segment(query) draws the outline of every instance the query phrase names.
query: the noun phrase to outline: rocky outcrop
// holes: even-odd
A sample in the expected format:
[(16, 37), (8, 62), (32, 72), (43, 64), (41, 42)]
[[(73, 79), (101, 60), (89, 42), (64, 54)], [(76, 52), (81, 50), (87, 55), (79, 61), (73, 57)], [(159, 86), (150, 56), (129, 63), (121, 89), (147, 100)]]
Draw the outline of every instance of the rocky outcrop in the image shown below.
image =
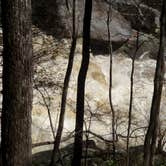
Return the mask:
[[(159, 12), (161, 9), (161, 4), (162, 4), (161, 0), (134, 0), (136, 1), (130, 0), (116, 0), (112, 2), (113, 9), (112, 14), (111, 28), (112, 40), (121, 41), (128, 38), (130, 36), (131, 30), (130, 23), (132, 26), (132, 28), (140, 30), (147, 33), (154, 33), (159, 24)], [(32, 0), (33, 18), (33, 23), (49, 34), (62, 38), (71, 36), (71, 9), (69, 13), (66, 7), (66, 0)], [(108, 7), (106, 2), (109, 2), (106, 0), (94, 0), (93, 9), (92, 29), (91, 32), (93, 39), (105, 40), (107, 39), (106, 20)], [(82, 22), (84, 10), (83, 8), (84, 4), (84, 0), (78, 0), (77, 5), (77, 12), (79, 28), (79, 33), (81, 36), (82, 30)], [(68, 0), (69, 2), (69, 6), (71, 7), (72, 0)], [(1, 14), (1, 8), (0, 11)]]
[[(112, 2), (118, 3), (122, 3), (135, 4), (139, 4), (137, 5), (142, 4), (144, 4), (148, 6), (149, 7), (153, 7), (151, 8), (158, 9), (160, 12), (162, 4), (162, 0), (133, 0), (135, 1), (131, 0), (116, 0)], [(109, 0), (104, 0), (107, 1)]]
[(161, 11), (162, 4), (162, 0), (143, 0), (142, 2), (151, 7), (155, 9), (159, 9), (157, 10)]
[(146, 59), (148, 58), (157, 59), (159, 44), (159, 39), (150, 34), (142, 33), (141, 32), (139, 33), (138, 42), (138, 49), (136, 52), (137, 45), (136, 47), (137, 41), (137, 32), (133, 30), (131, 38), (120, 48), (116, 51), (123, 53), (128, 55), (126, 56), (133, 58), (131, 57), (136, 56), (137, 59)]
[[(135, 3), (138, 1), (126, 0), (116, 0), (111, 4), (112, 8), (110, 26), (111, 38), (112, 42), (113, 50), (114, 51), (121, 47), (127, 40), (132, 38), (132, 29), (137, 30), (141, 32), (151, 34), (158, 37), (159, 27), (159, 18), (160, 12), (150, 7), (144, 3)], [(65, 37), (70, 38), (72, 30), (72, 25), (71, 8), (72, 0), (68, 0), (69, 4), (69, 10), (67, 9), (65, 0), (47, 0), (49, 1), (41, 0), (32, 0), (33, 14), (33, 23), (48, 34), (53, 35), (56, 39), (60, 38), (61, 39)], [(94, 0), (93, 3), (92, 19), (91, 32), (91, 49), (94, 55), (104, 54), (108, 54), (108, 46), (107, 39), (108, 41), (107, 28), (106, 22), (107, 20), (107, 13), (109, 4), (107, 0)], [(81, 36), (82, 34), (83, 21), (84, 5), (84, 0), (77, 0), (76, 10), (77, 20), (78, 35)], [(156, 53), (153, 46), (157, 40), (155, 37), (151, 37), (155, 40), (150, 41), (145, 37), (140, 40), (145, 43), (139, 50), (138, 57), (145, 52), (149, 52), (150, 56), (155, 57)], [(131, 44), (127, 45), (128, 48), (133, 47), (132, 41)], [(133, 55), (132, 51), (129, 52)], [(151, 49), (152, 47), (152, 51), (148, 51)], [(150, 45), (150, 47), (147, 46)]]
[(142, 3), (137, 2), (137, 3), (133, 1), (131, 2), (127, 1), (121, 2), (123, 1), (118, 2), (116, 0), (113, 4), (112, 3), (113, 7), (117, 9), (124, 18), (130, 22), (133, 29), (141, 31), (147, 33), (156, 33), (156, 30), (159, 26), (159, 22), (160, 12), (155, 9), (152, 8), (147, 5), (146, 5), (141, 2)]
[[(71, 27), (72, 23), (71, 16), (71, 11), (68, 11), (66, 7), (65, 0), (47, 0), (49, 1), (41, 0), (34, 0), (32, 1), (33, 11), (33, 17), (34, 23), (49, 34), (53, 34), (57, 37), (71, 37), (72, 28)], [(92, 39), (103, 40), (107, 40), (107, 27), (106, 23), (107, 17), (108, 6), (105, 2), (98, 0), (94, 0), (93, 3), (92, 23), (91, 30), (91, 35)], [(125, 19), (119, 12), (113, 9), (112, 12), (111, 17), (111, 21), (110, 25), (112, 40), (115, 41), (123, 41), (129, 38), (131, 34), (131, 30), (130, 23), (127, 21)], [(84, 9), (83, 11), (84, 1), (81, 0), (77, 2), (77, 8), (76, 13), (78, 20), (77, 24), (78, 32), (79, 35), (82, 35), (82, 27), (83, 17)], [(69, 6), (71, 6), (71, 0), (69, 0)]]
[[(91, 31), (91, 35), (92, 39), (105, 40), (108, 38), (107, 27), (106, 23), (107, 19), (108, 6), (106, 3), (102, 3), (104, 2), (97, 0), (99, 1), (94, 1), (93, 5), (92, 20)], [(124, 18), (117, 10), (113, 9), (112, 10), (110, 16), (111, 20), (110, 22), (111, 40), (114, 41), (124, 41), (129, 38), (131, 34), (131, 30), (130, 23), (125, 20)]]

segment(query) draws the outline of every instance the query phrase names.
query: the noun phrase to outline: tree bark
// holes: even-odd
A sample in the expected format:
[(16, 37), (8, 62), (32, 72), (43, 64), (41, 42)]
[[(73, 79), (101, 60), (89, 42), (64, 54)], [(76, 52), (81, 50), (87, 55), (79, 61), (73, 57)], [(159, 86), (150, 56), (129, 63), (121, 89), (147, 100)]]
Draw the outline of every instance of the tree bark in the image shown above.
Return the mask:
[(154, 84), (154, 90), (152, 102), (150, 117), (150, 120), (148, 130), (145, 138), (144, 147), (144, 166), (153, 166), (153, 158), (155, 153), (156, 147), (156, 141), (158, 133), (159, 119), (160, 107), (161, 97), (164, 79), (165, 65), (164, 59), (166, 55), (165, 56), (166, 52), (166, 1), (164, 0), (163, 1), (162, 12), (160, 20), (161, 21), (160, 28), (160, 45), (156, 68)]
[(3, 53), (3, 87), (2, 120), (2, 162), (3, 166), (31, 166), (31, 120), (32, 98), (32, 77), (33, 73), (32, 54), (31, 16), (31, 0), (2, 0), (2, 14), (3, 36), (3, 44), (4, 48)]
[(90, 27), (91, 23), (92, 5), (92, 0), (86, 0), (85, 3), (84, 21), (83, 26), (83, 44), (82, 61), (81, 66), (78, 77), (77, 95), (76, 114), (76, 118), (75, 135), (74, 150), (74, 154), (72, 164), (72, 166), (81, 166), (82, 148), (83, 134), (83, 130), (84, 112), (84, 105), (85, 87), (85, 82), (89, 64), (90, 54), (89, 50), (90, 48)]

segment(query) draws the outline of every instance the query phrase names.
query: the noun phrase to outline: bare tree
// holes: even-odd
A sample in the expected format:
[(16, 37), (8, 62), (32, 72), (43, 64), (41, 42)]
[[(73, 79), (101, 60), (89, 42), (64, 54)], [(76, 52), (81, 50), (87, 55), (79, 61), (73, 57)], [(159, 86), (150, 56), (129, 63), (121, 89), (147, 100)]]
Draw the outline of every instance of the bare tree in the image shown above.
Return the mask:
[[(73, 0), (72, 13), (73, 26), (72, 39), (71, 47), (69, 57), (68, 65), (65, 76), (63, 88), (62, 92), (61, 107), (59, 119), (58, 127), (55, 139), (54, 146), (52, 154), (50, 166), (52, 166), (54, 164), (54, 160), (57, 153), (59, 149), (61, 139), (62, 135), (63, 128), (64, 124), (64, 120), (66, 107), (66, 102), (68, 90), (68, 87), (72, 70), (73, 67), (74, 55), (76, 47), (77, 38), (76, 31), (76, 25), (75, 21), (76, 21), (75, 15), (76, 5), (76, 0)], [(68, 4), (67, 0), (66, 3), (67, 5)], [(68, 5), (67, 6), (67, 8), (69, 8)]]
[(32, 46), (31, 23), (31, 0), (2, 0), (2, 14), (3, 36), (3, 44), (4, 48), (3, 53), (3, 98), (2, 121), (2, 162), (3, 166), (31, 166), (31, 120), (32, 98), (32, 78), (33, 74), (32, 53)]
[(156, 70), (155, 75), (154, 86), (154, 90), (152, 102), (150, 117), (150, 120), (148, 130), (145, 138), (144, 147), (144, 166), (153, 166), (153, 159), (156, 148), (156, 141), (158, 133), (159, 123), (160, 104), (161, 100), (162, 91), (164, 78), (165, 66), (164, 57), (165, 59), (166, 45), (166, 1), (164, 0), (163, 1), (162, 12), (160, 20), (160, 44), (159, 51), (157, 59)]
[(128, 166), (130, 165), (129, 162), (130, 157), (129, 150), (130, 133), (131, 127), (132, 118), (133, 102), (133, 97), (134, 83), (134, 79), (135, 63), (136, 55), (139, 48), (139, 32), (137, 31), (136, 43), (136, 47), (135, 52), (132, 58), (132, 65), (131, 69), (130, 82), (130, 99), (129, 108), (128, 121), (127, 136), (127, 146), (126, 144), (127, 156), (126, 165)]
[(80, 166), (81, 164), (82, 150), (83, 132), (84, 113), (84, 107), (85, 89), (85, 82), (89, 64), (90, 54), (89, 50), (90, 48), (90, 29), (91, 23), (92, 5), (92, 0), (86, 0), (85, 3), (84, 21), (83, 24), (83, 42), (82, 61), (81, 66), (78, 77), (77, 96), (76, 115), (75, 137), (74, 148), (74, 154), (72, 164), (72, 166)]
[(112, 48), (111, 36), (110, 29), (110, 24), (111, 20), (112, 10), (111, 2), (109, 2), (108, 7), (109, 5), (107, 15), (107, 22), (108, 38), (108, 45), (110, 60), (110, 70), (109, 75), (110, 73), (109, 77), (110, 81), (109, 79), (109, 101), (112, 114), (112, 132), (113, 148), (113, 159), (115, 162), (115, 149), (116, 151), (115, 147), (116, 149), (115, 144), (115, 137), (116, 133), (115, 128), (115, 112), (112, 100), (112, 75), (113, 77), (112, 70), (112, 65), (113, 67), (112, 60), (113, 55)]

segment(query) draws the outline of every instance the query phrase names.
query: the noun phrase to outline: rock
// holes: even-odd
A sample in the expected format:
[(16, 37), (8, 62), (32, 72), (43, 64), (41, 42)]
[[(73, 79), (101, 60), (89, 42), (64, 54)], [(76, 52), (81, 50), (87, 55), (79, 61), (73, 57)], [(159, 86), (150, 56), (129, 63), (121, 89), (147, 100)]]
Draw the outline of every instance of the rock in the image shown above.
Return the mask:
[(133, 58), (131, 57), (136, 56), (137, 59), (146, 59), (148, 58), (157, 59), (158, 52), (159, 46), (159, 39), (150, 34), (140, 33), (139, 34), (139, 47), (136, 53), (135, 54), (136, 48), (137, 37), (136, 33), (138, 32), (134, 31), (133, 30), (132, 37), (118, 50), (116, 51), (120, 52), (124, 52), (127, 56)]
[[(91, 39), (91, 49), (94, 56), (97, 55), (102, 55), (100, 54), (107, 56), (109, 53), (109, 45), (108, 41), (103, 40), (99, 40)], [(112, 41), (112, 50), (113, 52), (117, 50), (127, 42), (129, 40), (123, 41), (124, 40), (120, 41)]]
[(121, 3), (125, 4), (123, 3), (132, 4), (136, 4), (140, 5), (141, 4), (145, 4), (149, 7), (151, 7), (155, 9), (158, 9), (160, 12), (162, 4), (162, 0), (133, 0), (135, 1), (131, 0), (115, 0), (114, 3), (119, 3), (123, 4)]
[[(107, 19), (108, 6), (107, 4), (102, 2), (103, 1), (95, 0), (93, 4), (92, 20), (91, 31), (91, 35), (92, 39), (102, 40), (104, 41), (108, 39), (107, 27), (106, 23)], [(111, 40), (114, 41), (124, 41), (130, 37), (131, 33), (131, 28), (129, 22), (128, 22), (123, 18), (119, 12), (114, 9), (112, 9), (111, 14), (110, 28)]]
[(155, 9), (159, 9), (157, 10), (161, 11), (162, 4), (162, 0), (150, 0), (146, 1), (148, 0), (143, 0), (142, 2), (151, 7)]
[(116, 2), (116, 0), (113, 4), (113, 7), (118, 10), (123, 17), (130, 22), (133, 29), (141, 31), (147, 33), (156, 33), (156, 30), (159, 26), (159, 22), (160, 12), (146, 5), (141, 3), (139, 4), (132, 2), (127, 1), (125, 2)]
[[(49, 1), (41, 0), (34, 0), (32, 1), (33, 11), (33, 20), (35, 25), (36, 25), (45, 31), (49, 34), (53, 34), (57, 37), (70, 37), (72, 31), (71, 26), (72, 24), (71, 15), (67, 9), (66, 7), (65, 0), (47, 0)], [(108, 7), (106, 3), (102, 1), (98, 0), (94, 0), (93, 3), (92, 23), (91, 30), (91, 35), (92, 39), (101, 40), (107, 40), (107, 27), (106, 23), (107, 17), (107, 13)], [(112, 15), (111, 19), (112, 19), (110, 26), (111, 31), (112, 41), (123, 41), (129, 38), (131, 33), (131, 28), (129, 22), (128, 22), (121, 16), (119, 12), (113, 9), (112, 11)], [(83, 10), (84, 2), (85, 1), (79, 0), (77, 4), (77, 10), (76, 14), (78, 19), (77, 26), (79, 30), (78, 29), (78, 34), (82, 36), (82, 25), (84, 9)], [(71, 4), (71, 0), (69, 0), (69, 4)]]

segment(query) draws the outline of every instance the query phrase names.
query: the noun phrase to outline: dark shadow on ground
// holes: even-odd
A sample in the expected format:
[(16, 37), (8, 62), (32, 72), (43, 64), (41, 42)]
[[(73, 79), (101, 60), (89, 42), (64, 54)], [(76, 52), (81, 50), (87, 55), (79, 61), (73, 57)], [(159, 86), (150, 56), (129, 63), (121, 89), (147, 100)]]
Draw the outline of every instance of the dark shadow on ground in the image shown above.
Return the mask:
[[(94, 56), (99, 55), (108, 55), (109, 53), (109, 45), (108, 41), (101, 40), (91, 39), (91, 50)], [(112, 50), (113, 52), (117, 50), (127, 42), (128, 41), (114, 42), (116, 41), (112, 42)]]
[[(108, 165), (112, 162), (111, 157), (111, 151), (105, 150), (103, 150), (99, 148), (95, 145), (96, 146), (91, 146), (88, 150), (87, 162), (87, 166), (93, 166), (91, 165), (102, 166), (110, 166)], [(134, 147), (131, 147), (130, 150), (130, 164), (133, 166), (142, 166), (143, 156), (143, 146), (138, 146)], [(51, 155), (51, 151), (45, 151), (43, 152), (37, 153), (33, 155), (33, 165), (31, 166), (48, 166), (50, 161)], [(67, 166), (71, 166), (72, 155), (73, 151), (73, 144), (71, 144), (61, 149), (61, 160), (63, 161), (63, 165)], [(119, 149), (116, 154), (117, 166), (125, 166), (126, 160), (126, 152), (121, 149)], [(156, 155), (155, 158), (155, 166), (165, 166), (166, 162), (166, 155), (164, 151), (161, 155), (161, 153)], [(55, 165), (56, 166), (61, 166), (61, 164), (58, 155), (55, 161), (57, 161)], [(84, 163), (85, 155), (85, 149), (84, 149), (82, 162)]]

